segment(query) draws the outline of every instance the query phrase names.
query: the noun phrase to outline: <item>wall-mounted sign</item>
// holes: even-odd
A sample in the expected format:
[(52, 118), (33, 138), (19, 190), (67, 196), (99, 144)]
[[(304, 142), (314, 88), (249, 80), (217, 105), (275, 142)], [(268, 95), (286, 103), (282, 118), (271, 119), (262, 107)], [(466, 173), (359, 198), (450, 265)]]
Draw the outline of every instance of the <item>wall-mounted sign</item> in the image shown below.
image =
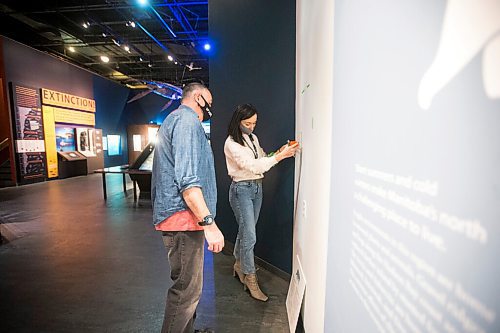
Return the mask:
[(110, 156), (121, 155), (121, 136), (119, 135), (112, 135), (108, 134), (107, 136), (107, 140), (108, 156)]
[(95, 126), (95, 114), (93, 113), (76, 111), (54, 107), (54, 121), (58, 123), (76, 124), (81, 125)]
[(47, 169), (47, 178), (54, 178), (58, 176), (58, 167), (56, 143), (56, 136), (54, 118), (54, 108), (49, 106), (42, 106), (42, 111), (44, 124), (45, 144), (46, 151)]
[(141, 142), (142, 140), (142, 136), (139, 134), (134, 134), (133, 137), (133, 151), (141, 152), (142, 150), (142, 146)]
[(100, 154), (102, 154), (103, 148), (103, 142), (102, 131), (99, 129), (95, 129), (95, 139), (96, 153), (99, 157)]
[(72, 95), (65, 93), (42, 88), (42, 104), (46, 104), (80, 110), (87, 111), (96, 112), (96, 107), (95, 100), (85, 98)]
[(13, 110), (14, 133), (16, 153), (16, 164), (18, 171), (18, 179), (21, 184), (44, 180), (46, 173), (45, 149), (44, 140), (44, 128), (41, 109), (39, 91), (33, 88), (22, 86), (16, 84), (10, 83), (11, 95), (13, 103)]
[(15, 141), (16, 145), (16, 152), (19, 153), (24, 153), (41, 152), (45, 152), (45, 145), (43, 140), (17, 140)]
[(108, 136), (102, 136), (102, 138), (103, 150), (106, 151), (108, 150), (107, 137)]

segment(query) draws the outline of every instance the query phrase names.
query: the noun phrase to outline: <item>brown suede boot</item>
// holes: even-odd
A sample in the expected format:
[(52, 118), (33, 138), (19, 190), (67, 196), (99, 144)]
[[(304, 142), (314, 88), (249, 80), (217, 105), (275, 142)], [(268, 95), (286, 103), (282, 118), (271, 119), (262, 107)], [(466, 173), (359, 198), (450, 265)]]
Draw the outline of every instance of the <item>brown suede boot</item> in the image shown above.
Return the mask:
[(245, 275), (241, 270), (241, 266), (240, 261), (236, 261), (233, 267), (233, 276), (236, 277), (237, 275), (240, 281), (240, 282), (244, 284), (244, 281)]
[(268, 300), (268, 298), (260, 289), (259, 284), (258, 286), (257, 275), (254, 273), (250, 274), (245, 275), (244, 280), (244, 291), (248, 288), (252, 297), (256, 299), (264, 302)]

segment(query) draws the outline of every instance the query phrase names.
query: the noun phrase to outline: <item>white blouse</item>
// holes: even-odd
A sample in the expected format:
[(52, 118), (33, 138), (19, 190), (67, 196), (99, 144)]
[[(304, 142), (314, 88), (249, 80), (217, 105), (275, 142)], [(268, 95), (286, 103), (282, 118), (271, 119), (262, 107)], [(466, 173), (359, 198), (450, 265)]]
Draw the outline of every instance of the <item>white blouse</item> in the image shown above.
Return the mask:
[(272, 167), (278, 163), (278, 162), (274, 156), (267, 157), (260, 145), (256, 135), (252, 134), (258, 158), (255, 158), (254, 149), (252, 142), (247, 134), (243, 134), (244, 144), (243, 146), (233, 140), (234, 139), (230, 136), (225, 140), (224, 151), (226, 159), (226, 163), (229, 175), (235, 182), (247, 180), (263, 179), (263, 173), (267, 172)]

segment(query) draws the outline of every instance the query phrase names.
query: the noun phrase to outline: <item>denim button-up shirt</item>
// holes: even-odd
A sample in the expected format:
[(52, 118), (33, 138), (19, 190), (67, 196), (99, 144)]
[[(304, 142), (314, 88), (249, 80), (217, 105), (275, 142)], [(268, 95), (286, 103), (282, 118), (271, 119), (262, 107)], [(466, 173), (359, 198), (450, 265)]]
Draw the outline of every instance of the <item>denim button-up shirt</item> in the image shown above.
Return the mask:
[(205, 201), (211, 213), (215, 218), (217, 194), (215, 173), (213, 153), (200, 121), (195, 111), (185, 105), (181, 106), (166, 117), (158, 132), (153, 161), (151, 191), (153, 211), (153, 221), (156, 225), (177, 212), (188, 209), (182, 195), (183, 191), (192, 187), (197, 187), (201, 188)]

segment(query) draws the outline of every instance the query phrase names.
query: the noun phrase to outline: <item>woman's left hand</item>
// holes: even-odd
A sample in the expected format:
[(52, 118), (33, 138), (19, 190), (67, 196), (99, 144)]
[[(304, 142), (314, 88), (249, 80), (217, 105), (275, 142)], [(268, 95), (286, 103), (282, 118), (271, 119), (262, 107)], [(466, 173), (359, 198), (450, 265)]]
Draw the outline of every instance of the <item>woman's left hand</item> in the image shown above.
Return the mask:
[(281, 146), (277, 152), (278, 153), (282, 152), (288, 145), (289, 144), (284, 144), (282, 147)]
[(282, 147), (283, 148), (282, 151), (275, 155), (275, 157), (278, 162), (286, 158), (288, 158), (294, 156), (296, 152), (299, 148), (299, 144), (297, 143), (295, 143), (295, 144), (291, 146), (287, 144)]

